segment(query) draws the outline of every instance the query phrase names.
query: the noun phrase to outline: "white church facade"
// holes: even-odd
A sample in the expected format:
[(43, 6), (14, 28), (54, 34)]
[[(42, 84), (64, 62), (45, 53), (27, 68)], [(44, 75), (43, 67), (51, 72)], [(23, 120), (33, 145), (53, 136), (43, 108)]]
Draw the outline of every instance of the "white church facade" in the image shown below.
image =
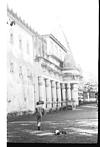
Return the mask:
[(7, 48), (7, 113), (16, 112), (31, 111), (34, 113), (36, 105), (36, 102), (40, 100), (44, 101), (44, 107), (47, 111), (52, 110), (59, 109), (64, 107), (68, 107), (70, 104), (74, 109), (79, 104), (78, 97), (78, 86), (81, 79), (81, 75), (79, 70), (74, 63), (72, 55), (70, 54), (60, 41), (51, 34), (47, 35), (40, 35), (36, 32), (23, 20), (19, 17), (11, 10), (7, 7), (7, 29), (8, 33)]

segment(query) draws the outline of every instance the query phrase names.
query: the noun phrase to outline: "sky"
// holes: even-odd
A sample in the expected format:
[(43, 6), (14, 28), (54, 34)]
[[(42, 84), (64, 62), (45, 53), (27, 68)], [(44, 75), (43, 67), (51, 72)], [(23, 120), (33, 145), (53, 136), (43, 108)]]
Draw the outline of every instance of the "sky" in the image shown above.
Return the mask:
[[(51, 33), (67, 48), (66, 37), (69, 43), (71, 51), (74, 57), (75, 62), (81, 67), (83, 73), (84, 79), (93, 79), (97, 81), (98, 81), (98, 11), (99, 7), (98, 4), (98, 0), (8, 0), (7, 3), (9, 7), (10, 8), (11, 8), (20, 16), (30, 25), (32, 26), (32, 28), (40, 34), (49, 34)], [(65, 34), (66, 38), (65, 38), (62, 32)]]

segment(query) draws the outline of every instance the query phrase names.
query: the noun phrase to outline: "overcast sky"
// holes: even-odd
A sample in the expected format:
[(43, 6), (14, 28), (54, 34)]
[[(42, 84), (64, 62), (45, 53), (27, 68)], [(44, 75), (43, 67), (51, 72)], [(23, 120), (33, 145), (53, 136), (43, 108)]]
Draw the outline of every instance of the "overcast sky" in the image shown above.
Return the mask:
[(59, 41), (66, 46), (66, 42), (63, 34), (62, 31), (64, 32), (66, 37), (68, 41), (76, 63), (80, 65), (82, 69), (84, 77), (93, 78), (98, 79), (98, 0), (8, 0), (8, 6), (14, 10), (14, 12), (17, 12), (19, 16), (21, 16), (28, 24), (32, 26), (32, 28), (40, 34), (49, 34), (51, 33), (57, 37)]

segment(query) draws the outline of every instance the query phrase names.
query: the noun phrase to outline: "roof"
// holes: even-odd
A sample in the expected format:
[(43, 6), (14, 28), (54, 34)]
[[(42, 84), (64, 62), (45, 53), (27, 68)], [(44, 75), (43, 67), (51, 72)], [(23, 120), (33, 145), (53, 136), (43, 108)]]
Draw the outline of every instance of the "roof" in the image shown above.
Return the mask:
[(17, 21), (18, 22), (26, 28), (31, 34), (36, 34), (34, 35), (38, 36), (38, 38), (42, 39), (44, 42), (45, 40), (42, 36), (37, 33), (39, 32), (34, 31), (34, 29), (30, 26), (29, 26), (27, 22), (26, 23), (24, 19), (23, 21), (21, 17), (16, 14), (18, 13), (16, 13), (11, 9), (7, 6), (7, 14), (13, 17), (16, 21), (15, 22)]

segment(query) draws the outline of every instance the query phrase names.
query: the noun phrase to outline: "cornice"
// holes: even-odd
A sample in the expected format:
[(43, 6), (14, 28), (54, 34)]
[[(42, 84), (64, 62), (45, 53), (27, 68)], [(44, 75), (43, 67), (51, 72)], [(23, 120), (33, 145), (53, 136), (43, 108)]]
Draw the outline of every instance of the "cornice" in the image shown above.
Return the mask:
[(45, 58), (41, 56), (37, 56), (35, 60), (36, 61), (40, 61), (42, 59), (50, 64), (54, 65), (56, 68), (62, 71), (62, 68), (58, 66), (52, 62)]
[(50, 34), (49, 37), (54, 41), (66, 52), (67, 52), (66, 48), (64, 47), (58, 39), (53, 36), (55, 35)]
[(48, 55), (51, 57), (62, 63), (63, 63), (63, 61), (54, 55)]
[(29, 30), (33, 33), (37, 35), (38, 35), (38, 33), (34, 31), (31, 27), (31, 26), (28, 25), (28, 23), (26, 23), (24, 19), (23, 21), (21, 17), (16, 14), (18, 13), (14, 13), (14, 12), (11, 8), (10, 10), (7, 6), (7, 13), (14, 17), (14, 18), (22, 24)]
[(42, 35), (42, 36), (51, 38), (56, 44), (58, 44), (67, 54), (67, 50), (61, 43), (58, 39), (53, 36), (55, 35), (49, 34), (45, 35)]

